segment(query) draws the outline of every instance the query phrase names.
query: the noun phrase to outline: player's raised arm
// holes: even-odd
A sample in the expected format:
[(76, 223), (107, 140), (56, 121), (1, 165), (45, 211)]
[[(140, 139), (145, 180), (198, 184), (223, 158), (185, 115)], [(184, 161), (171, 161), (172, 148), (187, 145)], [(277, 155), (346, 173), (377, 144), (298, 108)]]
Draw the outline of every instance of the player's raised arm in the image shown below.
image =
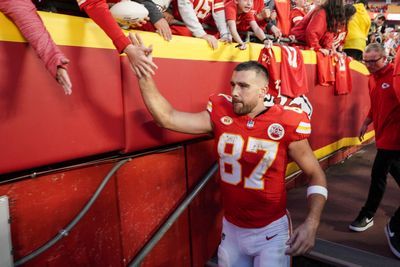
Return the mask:
[[(155, 83), (152, 77), (142, 75), (137, 77), (144, 103), (154, 119), (161, 127), (180, 132), (191, 134), (203, 134), (212, 132), (212, 125), (209, 113), (205, 110), (197, 113), (192, 113), (182, 112), (175, 109), (172, 106), (161, 94), (157, 88)], [(137, 34), (134, 36), (130, 36), (134, 45), (144, 47), (143, 43), (139, 35)], [(151, 61), (151, 52), (147, 56)]]
[(325, 175), (313, 153), (313, 152), (306, 138), (302, 140), (293, 142), (289, 146), (288, 152), (290, 156), (299, 166), (309, 178), (309, 186), (307, 192), (308, 205), (309, 209), (308, 214), (303, 224), (302, 224), (294, 231), (287, 244), (291, 247), (287, 249), (286, 253), (293, 256), (300, 255), (308, 252), (314, 247), (316, 232), (320, 222), (320, 218), (327, 196), (327, 185)]

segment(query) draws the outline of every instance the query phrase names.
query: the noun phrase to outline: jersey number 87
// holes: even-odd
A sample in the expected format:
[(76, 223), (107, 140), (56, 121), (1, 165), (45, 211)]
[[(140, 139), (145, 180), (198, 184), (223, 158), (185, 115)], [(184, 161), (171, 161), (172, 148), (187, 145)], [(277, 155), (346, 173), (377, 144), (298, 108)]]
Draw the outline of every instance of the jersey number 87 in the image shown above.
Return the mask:
[[(242, 166), (239, 160), (243, 157), (243, 152), (248, 153), (258, 153), (258, 151), (264, 151), (264, 155), (254, 167), (248, 177), (244, 177), (244, 187), (251, 189), (260, 190), (264, 189), (264, 181), (263, 176), (274, 161), (277, 154), (279, 143), (274, 141), (250, 137), (248, 139), (245, 151), (243, 151), (245, 142), (241, 135), (229, 133), (225, 133), (220, 136), (217, 149), (220, 157), (219, 162), (221, 179), (225, 182), (234, 185), (239, 184), (242, 180)], [(227, 144), (232, 146), (231, 152), (226, 151)], [(231, 171), (226, 170), (227, 165), (231, 167)]]

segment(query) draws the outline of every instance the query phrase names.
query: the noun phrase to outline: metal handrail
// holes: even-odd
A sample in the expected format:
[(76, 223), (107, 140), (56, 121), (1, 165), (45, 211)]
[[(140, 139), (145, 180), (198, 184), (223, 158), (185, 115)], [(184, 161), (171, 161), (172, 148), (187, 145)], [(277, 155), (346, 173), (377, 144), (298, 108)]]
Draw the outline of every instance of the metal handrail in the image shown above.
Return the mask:
[(60, 240), (69, 234), (69, 233), (82, 218), (89, 210), (102, 191), (116, 171), (120, 169), (126, 162), (130, 161), (130, 158), (119, 161), (115, 164), (102, 181), (95, 192), (90, 199), (75, 218), (64, 228), (66, 229), (61, 229), (57, 235), (40, 247), (29, 254), (20, 259), (14, 263), (14, 266), (19, 266), (31, 260), (46, 251), (54, 245)]
[(211, 178), (215, 174), (218, 169), (218, 164), (216, 161), (201, 180), (190, 193), (175, 210), (158, 230), (128, 265), (130, 267), (138, 267), (145, 257), (149, 254), (152, 249), (170, 228), (173, 224), (183, 212), (189, 205), (192, 201), (203, 188)]

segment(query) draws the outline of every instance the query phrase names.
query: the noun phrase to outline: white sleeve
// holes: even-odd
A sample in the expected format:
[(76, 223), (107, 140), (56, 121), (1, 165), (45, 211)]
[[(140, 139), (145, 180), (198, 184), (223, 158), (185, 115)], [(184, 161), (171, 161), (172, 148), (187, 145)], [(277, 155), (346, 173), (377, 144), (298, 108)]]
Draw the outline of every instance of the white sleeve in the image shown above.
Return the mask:
[(189, 30), (192, 32), (193, 36), (197, 37), (201, 37), (205, 35), (207, 35), (198, 19), (194, 10), (192, 2), (189, 0), (178, 0), (178, 9), (183, 21)]
[(229, 34), (229, 32), (226, 21), (225, 12), (224, 10), (220, 10), (222, 11), (214, 12), (213, 13), (213, 18), (215, 22), (221, 37), (222, 37), (227, 34)]

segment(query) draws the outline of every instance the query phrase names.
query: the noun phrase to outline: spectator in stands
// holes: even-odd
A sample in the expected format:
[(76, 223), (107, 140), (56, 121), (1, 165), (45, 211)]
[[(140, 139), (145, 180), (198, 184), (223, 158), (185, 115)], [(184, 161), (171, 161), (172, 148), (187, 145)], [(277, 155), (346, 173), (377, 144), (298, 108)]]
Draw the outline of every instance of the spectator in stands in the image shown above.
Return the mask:
[[(216, 36), (225, 42), (229, 42), (232, 40), (226, 23), (224, 5), (224, 0), (207, 1), (199, 0), (173, 0), (172, 3), (173, 16), (178, 20), (183, 22), (186, 26), (171, 26), (174, 34), (189, 36), (205, 39), (214, 50), (218, 47), (218, 42)], [(213, 29), (208, 30), (204, 29), (202, 23), (210, 27), (217, 27), (217, 30)]]
[(276, 12), (273, 8), (274, 6), (274, 2), (273, 0), (266, 2), (263, 1), (265, 0), (254, 0), (253, 7), (255, 14), (256, 21), (260, 28), (264, 31), (268, 33), (272, 33), (273, 34), (275, 38), (279, 38), (283, 35), (282, 34), (281, 30), (276, 26)]
[(341, 29), (340, 33), (336, 35), (332, 42), (333, 46), (332, 49), (333, 53), (338, 52), (343, 52), (343, 48), (345, 40), (345, 38), (347, 35), (347, 27), (348, 21), (350, 21), (352, 17), (356, 14), (356, 8), (351, 4), (346, 4), (344, 7), (346, 22), (342, 29)]
[(363, 60), (362, 59), (362, 54), (366, 46), (368, 35), (370, 28), (371, 24), (371, 20), (368, 13), (366, 9), (367, 4), (367, 0), (357, 0), (354, 6), (356, 9), (356, 13), (349, 21), (347, 25), (348, 29), (348, 33), (345, 40), (344, 47), (344, 52), (349, 56), (359, 61)]
[[(377, 152), (373, 165), (371, 175), (371, 182), (367, 199), (358, 216), (349, 226), (350, 229), (357, 232), (361, 232), (366, 230), (374, 224), (373, 218), (385, 191), (387, 176), (389, 172), (400, 187), (400, 100), (398, 97), (400, 94), (394, 86), (393, 80), (394, 66), (386, 61), (386, 55), (382, 46), (376, 42), (367, 46), (363, 56), (363, 61), (367, 67), (371, 74), (369, 81), (369, 91), (371, 103), (369, 112), (361, 127), (359, 136), (361, 141), (366, 132), (369, 124), (373, 122), (375, 133), (375, 137)], [(385, 231), (391, 250), (396, 256), (400, 258), (400, 206), (386, 226)]]
[(342, 0), (328, 0), (307, 14), (301, 21), (290, 30), (290, 35), (294, 36), (296, 40), (306, 43), (306, 46), (316, 51), (319, 51), (325, 55), (327, 55), (331, 53), (333, 46), (333, 41), (341, 35), (342, 35), (346, 27), (346, 19)]
[(0, 11), (2, 12), (13, 21), (30, 44), (44, 64), (49, 72), (64, 89), (65, 94), (70, 95), (72, 92), (72, 85), (66, 67), (69, 61), (66, 57), (55, 44), (36, 11), (36, 8), (30, 0), (2, 0), (0, 3)]
[[(141, 72), (136, 71), (137, 75), (139, 76), (143, 74), (148, 75), (154, 74), (154, 69), (158, 67), (144, 55), (150, 51), (146, 49), (135, 46), (132, 45), (130, 39), (125, 35), (112, 16), (107, 5), (106, 0), (77, 0), (78, 4), (82, 10), (86, 12), (91, 19), (102, 28), (102, 29), (112, 40), (119, 53), (126, 53), (133, 69), (136, 70), (141, 69)], [(144, 4), (146, 8), (150, 9), (149, 12), (150, 20), (160, 35), (167, 41), (171, 39), (172, 35), (168, 23), (164, 18), (153, 2), (150, 0), (145, 0), (141, 1), (137, 0), (137, 2)], [(145, 21), (140, 21), (130, 27), (139, 27), (146, 23)], [(153, 3), (156, 11), (155, 13), (151, 7)]]
[(244, 33), (251, 29), (259, 40), (264, 41), (266, 37), (264, 32), (258, 25), (255, 19), (253, 9), (253, 0), (227, 0), (225, 8), (226, 18), (229, 29), (233, 38), (238, 44), (239, 49), (243, 50), (247, 48), (246, 43), (242, 41), (242, 36), (241, 38), (240, 33)]
[(297, 23), (301, 21), (306, 14), (306, 12), (304, 8), (305, 6), (306, 1), (304, 0), (296, 0), (294, 1), (293, 2), (293, 6), (291, 10), (290, 15), (291, 28), (295, 26)]
[(378, 14), (374, 20), (376, 25), (375, 32), (376, 33), (380, 34), (381, 36), (385, 33), (386, 27), (386, 19), (384, 15), (385, 14)]

